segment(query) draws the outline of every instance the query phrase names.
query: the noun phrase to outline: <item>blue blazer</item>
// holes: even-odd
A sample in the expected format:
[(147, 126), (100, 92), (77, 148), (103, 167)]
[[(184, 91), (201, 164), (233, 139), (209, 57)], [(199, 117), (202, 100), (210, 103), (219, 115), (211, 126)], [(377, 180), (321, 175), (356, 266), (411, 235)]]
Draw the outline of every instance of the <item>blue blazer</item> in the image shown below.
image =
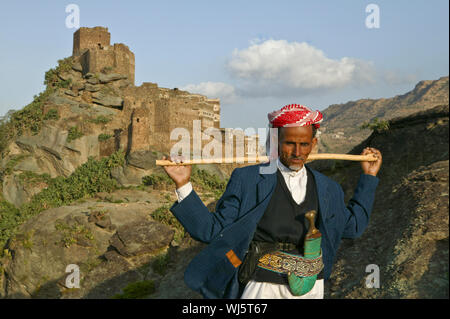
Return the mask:
[[(260, 167), (269, 164), (265, 163), (234, 169), (223, 195), (216, 204), (216, 212), (210, 213), (194, 190), (183, 200), (179, 203), (175, 203), (170, 209), (186, 230), (194, 239), (209, 244), (189, 264), (184, 275), (185, 283), (192, 289), (200, 293), (206, 298), (238, 298), (240, 294), (239, 290), (238, 273), (239, 265), (245, 256), (259, 221), (263, 215), (270, 200), (276, 185), (276, 172), (271, 174), (260, 174)], [(354, 194), (347, 207), (344, 201), (344, 192), (339, 184), (316, 170), (310, 169), (314, 175), (316, 183), (319, 203), (319, 229), (322, 234), (322, 251), (324, 266), (324, 277), (326, 281), (330, 276), (333, 263), (341, 238), (355, 238), (360, 236), (367, 226), (375, 197), (375, 192), (379, 179), (371, 175), (361, 174)]]

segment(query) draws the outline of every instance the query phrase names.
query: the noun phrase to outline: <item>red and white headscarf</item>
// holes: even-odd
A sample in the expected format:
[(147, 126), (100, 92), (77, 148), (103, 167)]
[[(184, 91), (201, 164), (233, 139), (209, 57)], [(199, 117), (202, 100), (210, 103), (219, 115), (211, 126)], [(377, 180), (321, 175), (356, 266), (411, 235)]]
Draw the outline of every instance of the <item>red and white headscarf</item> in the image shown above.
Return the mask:
[(268, 116), (270, 126), (275, 128), (280, 127), (291, 127), (313, 125), (317, 128), (321, 127), (319, 123), (323, 121), (323, 114), (319, 111), (313, 111), (305, 106), (296, 104), (290, 104), (283, 107), (279, 110), (269, 113)]

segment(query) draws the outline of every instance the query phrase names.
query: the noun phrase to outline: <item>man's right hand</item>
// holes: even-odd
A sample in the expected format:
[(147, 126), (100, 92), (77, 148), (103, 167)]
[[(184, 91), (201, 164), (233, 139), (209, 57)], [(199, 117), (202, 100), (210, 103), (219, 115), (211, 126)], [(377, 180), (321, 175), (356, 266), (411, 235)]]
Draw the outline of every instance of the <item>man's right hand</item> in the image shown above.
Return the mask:
[[(178, 189), (183, 186), (189, 182), (192, 170), (192, 165), (178, 165), (174, 166), (163, 166), (164, 169), (170, 178), (173, 180), (175, 184), (177, 189)], [(181, 156), (171, 156), (168, 160), (178, 163), (182, 163), (183, 161), (183, 157)], [(167, 160), (166, 156), (163, 156), (162, 160)]]

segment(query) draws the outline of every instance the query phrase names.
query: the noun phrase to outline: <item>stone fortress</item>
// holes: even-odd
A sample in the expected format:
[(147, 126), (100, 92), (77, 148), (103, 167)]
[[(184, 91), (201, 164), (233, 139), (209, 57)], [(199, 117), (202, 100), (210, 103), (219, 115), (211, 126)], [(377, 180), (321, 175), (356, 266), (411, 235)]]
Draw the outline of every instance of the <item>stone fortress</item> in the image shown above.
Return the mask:
[[(201, 121), (201, 131), (213, 126), (221, 131), (223, 139), (225, 138), (225, 129), (220, 127), (220, 99), (210, 99), (202, 95), (174, 89), (161, 88), (155, 83), (144, 82), (139, 88), (134, 85), (135, 77), (135, 60), (134, 53), (124, 44), (118, 44), (110, 45), (110, 34), (105, 27), (82, 27), (73, 34), (73, 57), (81, 66), (83, 76), (108, 71), (123, 75), (128, 79), (129, 85), (121, 90), (123, 102), (115, 107), (122, 110), (124, 116), (130, 116), (130, 126), (126, 132), (120, 132), (120, 141), (114, 144), (125, 147), (128, 152), (145, 151), (152, 149), (167, 153), (178, 140), (170, 140), (170, 134), (174, 128), (185, 128), (190, 132), (191, 144), (191, 157), (193, 153), (193, 124), (195, 120)], [(253, 145), (258, 145), (257, 136), (245, 136), (239, 131), (234, 131), (234, 140), (243, 140), (246, 156), (249, 143), (253, 152)], [(90, 92), (84, 92), (86, 101), (91, 102)], [(206, 139), (201, 142), (203, 146), (211, 141)], [(222, 154), (225, 155), (225, 148), (222, 140)]]

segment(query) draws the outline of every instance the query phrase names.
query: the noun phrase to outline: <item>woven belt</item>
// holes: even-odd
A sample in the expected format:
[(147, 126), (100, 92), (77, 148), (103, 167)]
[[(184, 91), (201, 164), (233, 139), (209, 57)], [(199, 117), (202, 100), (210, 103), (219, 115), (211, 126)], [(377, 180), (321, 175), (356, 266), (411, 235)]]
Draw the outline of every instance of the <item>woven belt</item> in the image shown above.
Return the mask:
[(318, 274), (324, 267), (322, 259), (322, 253), (319, 257), (312, 259), (308, 259), (298, 255), (289, 254), (282, 251), (275, 251), (275, 252), (266, 254), (259, 259), (258, 267), (275, 272), (284, 274), (288, 274), (292, 273), (300, 277), (309, 277)]

